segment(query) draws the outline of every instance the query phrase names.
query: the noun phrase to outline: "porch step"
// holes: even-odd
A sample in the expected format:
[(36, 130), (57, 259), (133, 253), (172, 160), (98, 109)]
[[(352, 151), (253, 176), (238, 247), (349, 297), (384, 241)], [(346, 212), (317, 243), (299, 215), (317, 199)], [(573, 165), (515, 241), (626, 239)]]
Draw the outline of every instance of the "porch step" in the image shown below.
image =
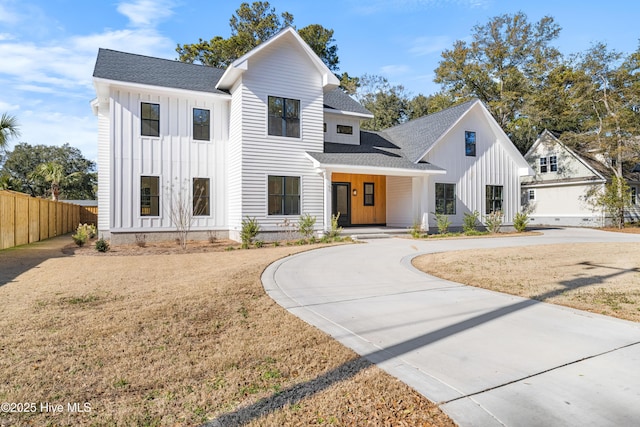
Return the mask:
[(374, 239), (389, 238), (394, 236), (390, 234), (389, 234), (354, 234), (350, 236), (352, 240), (363, 240)]

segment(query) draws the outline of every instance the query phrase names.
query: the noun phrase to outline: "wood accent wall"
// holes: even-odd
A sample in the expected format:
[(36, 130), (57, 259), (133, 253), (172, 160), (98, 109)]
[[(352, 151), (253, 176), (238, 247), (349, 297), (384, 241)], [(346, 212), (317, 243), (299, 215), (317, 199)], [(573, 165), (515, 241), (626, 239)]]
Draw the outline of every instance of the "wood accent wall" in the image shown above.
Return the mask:
[[(351, 193), (355, 188), (357, 191), (357, 196), (350, 195), (351, 199), (351, 225), (382, 225), (386, 224), (386, 176), (380, 175), (368, 175), (340, 173), (332, 173), (332, 182), (349, 182), (351, 185)], [(364, 206), (364, 182), (370, 183), (374, 183), (374, 206)]]

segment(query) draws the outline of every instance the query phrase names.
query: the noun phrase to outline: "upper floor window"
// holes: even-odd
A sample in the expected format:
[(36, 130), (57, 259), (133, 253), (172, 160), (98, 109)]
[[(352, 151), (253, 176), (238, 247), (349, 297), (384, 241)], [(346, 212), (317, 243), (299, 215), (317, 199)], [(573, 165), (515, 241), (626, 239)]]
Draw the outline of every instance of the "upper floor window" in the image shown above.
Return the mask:
[(268, 135), (300, 138), (300, 102), (299, 100), (268, 96)]
[(300, 215), (300, 177), (280, 176), (268, 176), (268, 215)]
[(206, 216), (210, 215), (210, 178), (193, 178), (193, 193), (192, 197), (193, 205), (193, 216)]
[(557, 172), (558, 167), (557, 160), (557, 156), (554, 155), (549, 157), (549, 167), (551, 172)]
[(472, 131), (465, 131), (465, 155), (468, 156), (476, 156), (476, 132)]
[(546, 173), (548, 170), (547, 162), (547, 158), (545, 157), (543, 157), (539, 159), (540, 173)]
[(141, 135), (146, 136), (150, 136), (159, 137), (160, 110), (160, 104), (142, 102), (141, 105)]
[(499, 211), (502, 211), (503, 199), (503, 186), (486, 185), (486, 214), (488, 214)]
[(141, 176), (140, 187), (140, 216), (159, 216), (159, 176)]
[(374, 206), (374, 183), (370, 183), (366, 182), (364, 184), (364, 206)]
[(210, 141), (210, 111), (206, 109), (193, 108), (193, 140), (199, 140)]
[(352, 135), (353, 133), (353, 126), (343, 125), (337, 125), (337, 133), (340, 134), (345, 134)]
[(435, 202), (436, 210), (436, 214), (455, 215), (456, 213), (455, 184), (435, 183), (435, 192), (436, 198)]

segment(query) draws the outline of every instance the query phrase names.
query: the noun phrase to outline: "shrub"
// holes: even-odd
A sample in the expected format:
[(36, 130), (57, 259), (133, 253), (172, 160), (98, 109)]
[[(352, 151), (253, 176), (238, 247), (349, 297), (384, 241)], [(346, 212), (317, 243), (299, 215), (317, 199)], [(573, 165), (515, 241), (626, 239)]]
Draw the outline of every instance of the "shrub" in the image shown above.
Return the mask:
[(242, 226), (240, 235), (242, 244), (242, 248), (246, 249), (249, 248), (260, 231), (260, 226), (258, 222), (255, 217), (251, 218), (247, 216), (242, 222)]
[(342, 227), (340, 227), (338, 221), (339, 221), (340, 213), (336, 214), (338, 215), (332, 215), (331, 218), (331, 228), (329, 232), (327, 233), (327, 237), (332, 238), (334, 238), (339, 237), (342, 231)]
[(311, 215), (307, 213), (303, 215), (299, 218), (298, 225), (298, 231), (306, 240), (310, 239), (314, 232), (314, 228), (316, 221), (316, 217)]
[(421, 222), (416, 220), (413, 224), (409, 231), (412, 237), (417, 239), (421, 237), (424, 233)]
[(498, 210), (493, 212), (489, 214), (485, 217), (485, 223), (488, 230), (491, 234), (499, 233), (503, 222), (503, 216), (502, 212)]
[(513, 221), (514, 228), (515, 228), (517, 232), (524, 232), (528, 224), (529, 220), (528, 216), (526, 213), (522, 212), (516, 214)]
[(435, 214), (438, 230), (440, 234), (446, 234), (451, 224), (451, 222), (448, 216), (444, 214), (437, 213)]
[(110, 248), (110, 246), (108, 242), (103, 237), (96, 241), (95, 247), (97, 251), (101, 252), (105, 252), (109, 250)]
[(477, 231), (477, 227), (479, 216), (479, 211), (474, 211), (471, 213), (464, 213), (463, 224), (463, 230), (464, 234), (473, 234)]
[(260, 240), (256, 240), (255, 242), (255, 246), (258, 248), (262, 248), (264, 245), (264, 241)]
[(72, 236), (72, 238), (76, 244), (80, 247), (84, 245), (89, 238), (89, 236), (86, 227), (84, 227), (81, 223), (77, 229), (76, 233)]

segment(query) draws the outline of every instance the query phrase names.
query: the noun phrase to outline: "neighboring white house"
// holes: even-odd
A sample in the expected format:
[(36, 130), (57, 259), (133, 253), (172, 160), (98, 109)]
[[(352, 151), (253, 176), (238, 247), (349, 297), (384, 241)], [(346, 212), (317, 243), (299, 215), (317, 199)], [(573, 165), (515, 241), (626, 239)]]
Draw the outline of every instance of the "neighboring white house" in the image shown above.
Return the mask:
[(450, 215), (453, 226), (461, 226), (464, 213), (476, 210), (483, 216), (496, 209), (504, 212), (506, 225), (520, 209), (520, 178), (534, 172), (478, 99), (380, 132), (360, 131), (360, 123), (373, 115), (338, 88), (339, 81), (292, 28), (287, 28), (234, 62), (227, 70), (101, 49), (93, 72), (97, 98), (91, 103), (98, 120), (98, 166), (99, 232), (117, 243), (131, 241), (136, 233), (159, 236), (175, 230), (167, 213), (176, 194), (187, 195), (194, 208), (193, 232), (212, 233), (238, 240), (243, 218), (255, 216), (265, 233), (281, 231), (285, 219), (295, 223), (304, 214), (314, 215), (318, 234), (331, 228), (331, 216), (339, 212), (342, 226), (384, 225), (408, 228), (418, 220), (424, 227), (435, 226), (434, 211)]
[[(583, 153), (579, 154), (565, 145), (550, 132), (545, 130), (524, 156), (536, 174), (522, 179), (523, 203), (527, 207), (532, 225), (582, 226), (599, 227), (610, 223), (602, 208), (593, 205), (593, 198), (589, 196), (603, 190), (605, 184), (612, 178), (612, 171), (594, 154)], [(637, 220), (640, 216), (640, 207), (638, 197), (639, 181), (640, 173), (626, 173), (625, 177), (630, 185), (633, 206), (628, 213), (628, 219)]]

